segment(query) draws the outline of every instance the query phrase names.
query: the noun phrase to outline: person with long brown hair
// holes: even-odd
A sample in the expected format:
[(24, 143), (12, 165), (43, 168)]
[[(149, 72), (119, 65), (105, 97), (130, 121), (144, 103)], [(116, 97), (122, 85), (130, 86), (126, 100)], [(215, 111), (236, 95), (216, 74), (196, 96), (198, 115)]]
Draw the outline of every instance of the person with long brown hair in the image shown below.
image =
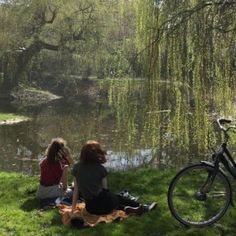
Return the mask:
[(85, 201), (86, 209), (89, 213), (98, 215), (107, 214), (111, 212), (116, 209), (123, 210), (127, 213), (135, 213), (140, 215), (152, 209), (156, 206), (156, 202), (145, 206), (130, 198), (112, 192), (108, 190), (107, 177), (108, 173), (106, 169), (103, 165), (106, 161), (106, 152), (102, 149), (100, 144), (94, 140), (88, 140), (82, 148), (80, 155), (79, 161), (75, 164), (73, 168), (72, 173), (74, 177), (74, 188), (72, 204), (72, 213), (75, 209), (78, 198), (79, 191)]
[(65, 196), (71, 192), (67, 189), (68, 185), (68, 167), (73, 164), (73, 161), (70, 150), (67, 145), (66, 141), (62, 138), (54, 138), (48, 146), (46, 150), (45, 158), (40, 162), (40, 184), (36, 194), (37, 198), (42, 199), (53, 198)]

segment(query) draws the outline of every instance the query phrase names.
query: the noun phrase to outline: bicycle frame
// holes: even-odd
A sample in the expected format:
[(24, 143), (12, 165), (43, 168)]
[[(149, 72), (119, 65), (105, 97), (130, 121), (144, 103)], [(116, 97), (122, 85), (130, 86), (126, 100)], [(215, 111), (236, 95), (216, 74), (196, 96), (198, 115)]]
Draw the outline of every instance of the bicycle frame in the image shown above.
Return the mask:
[(219, 150), (213, 153), (212, 158), (214, 162), (212, 163), (207, 161), (203, 161), (201, 162), (202, 164), (210, 166), (214, 168), (214, 172), (209, 173), (208, 177), (203, 185), (200, 190), (200, 197), (208, 192), (209, 192), (210, 189), (217, 173), (219, 171), (224, 175), (230, 187), (230, 194), (231, 204), (233, 207), (234, 203), (233, 205), (232, 189), (231, 184), (228, 178), (220, 166), (221, 162), (225, 168), (230, 174), (233, 178), (236, 178), (236, 164), (228, 148), (227, 149), (227, 144), (229, 137), (230, 136), (226, 133), (231, 129), (235, 129), (236, 127), (232, 126), (227, 129), (222, 126), (221, 123), (229, 123), (232, 121), (222, 119), (218, 119), (217, 122), (221, 129), (224, 133), (224, 141), (220, 147)]
[(229, 139), (228, 131), (236, 129), (236, 126), (231, 126), (227, 128), (226, 128), (223, 126), (227, 123), (231, 123), (231, 120), (221, 119), (217, 119), (217, 123), (224, 135), (224, 141), (217, 152), (214, 151), (214, 153), (212, 156), (213, 162), (214, 160), (214, 164), (218, 169), (219, 163), (222, 163), (226, 169), (231, 175), (232, 177), (236, 178), (236, 164), (233, 158), (232, 157), (230, 152), (227, 147), (227, 143)]
[(210, 189), (212, 184), (213, 183), (217, 172), (221, 172), (221, 173), (225, 178), (229, 185), (230, 191), (230, 202), (232, 206), (234, 206), (233, 199), (233, 193), (232, 186), (228, 178), (225, 173), (220, 167), (221, 166), (216, 167), (214, 163), (206, 161), (201, 161), (201, 164), (207, 166), (213, 167), (215, 171), (213, 173), (209, 173), (209, 174), (205, 182), (201, 188), (200, 191), (202, 191), (202, 194), (206, 194)]
[(227, 147), (227, 144), (225, 143), (224, 142), (221, 146), (222, 150), (223, 151), (218, 154), (219, 163), (220, 161), (224, 166), (226, 170), (230, 173), (232, 177), (236, 178), (236, 164), (229, 151)]

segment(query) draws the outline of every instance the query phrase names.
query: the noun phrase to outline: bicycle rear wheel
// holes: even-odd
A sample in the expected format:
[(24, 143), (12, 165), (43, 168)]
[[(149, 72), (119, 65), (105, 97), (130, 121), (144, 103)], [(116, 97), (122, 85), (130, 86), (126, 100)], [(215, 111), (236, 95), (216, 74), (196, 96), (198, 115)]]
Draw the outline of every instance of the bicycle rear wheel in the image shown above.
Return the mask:
[(179, 172), (174, 178), (170, 184), (168, 192), (168, 202), (169, 208), (173, 216), (180, 222), (185, 225), (192, 226), (199, 226), (197, 227), (207, 226), (212, 224), (219, 220), (225, 213), (229, 206), (231, 197), (231, 191), (228, 180), (225, 176), (221, 171), (217, 171), (216, 175), (214, 175), (215, 168), (208, 165), (201, 164), (197, 164), (186, 168)]

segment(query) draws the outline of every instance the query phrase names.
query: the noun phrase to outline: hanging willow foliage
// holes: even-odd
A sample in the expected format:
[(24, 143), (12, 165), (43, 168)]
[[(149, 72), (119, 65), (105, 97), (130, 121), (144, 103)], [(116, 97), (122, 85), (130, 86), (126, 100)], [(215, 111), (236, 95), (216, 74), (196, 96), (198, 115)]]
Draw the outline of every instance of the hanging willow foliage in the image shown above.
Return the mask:
[(236, 45), (234, 41), (236, 29), (236, 1), (205, 1), (199, 0), (191, 1), (183, 0), (179, 1), (165, 0), (151, 0), (141, 0), (137, 5), (139, 15), (138, 30), (138, 45), (142, 52), (140, 58), (143, 58), (149, 72), (156, 77), (163, 76), (168, 79), (173, 79), (173, 75), (178, 75), (179, 79), (190, 84), (192, 75), (198, 76), (202, 84), (209, 85), (218, 83), (223, 74), (225, 80), (233, 83), (232, 77), (235, 75), (236, 65), (235, 59), (236, 53)]
[[(139, 0), (136, 6), (138, 14), (137, 31), (137, 46), (139, 49), (139, 58), (145, 67), (148, 94), (147, 105), (147, 119), (145, 125), (145, 131), (155, 138), (151, 139), (152, 146), (159, 146), (159, 157), (164, 152), (168, 152), (168, 148), (175, 147), (193, 151), (197, 154), (208, 149), (208, 144), (209, 124), (215, 110), (221, 115), (235, 114), (232, 103), (232, 94), (231, 89), (235, 87), (235, 83), (234, 79), (236, 71), (236, 46), (235, 42), (236, 24), (236, 1), (231, 1), (173, 0)], [(168, 135), (172, 136), (167, 139), (168, 145), (163, 144), (163, 140)], [(171, 110), (163, 115), (162, 111), (166, 111)], [(164, 132), (162, 127), (164, 123), (165, 127)], [(156, 128), (160, 131), (156, 133)], [(153, 130), (156, 134), (151, 134)]]

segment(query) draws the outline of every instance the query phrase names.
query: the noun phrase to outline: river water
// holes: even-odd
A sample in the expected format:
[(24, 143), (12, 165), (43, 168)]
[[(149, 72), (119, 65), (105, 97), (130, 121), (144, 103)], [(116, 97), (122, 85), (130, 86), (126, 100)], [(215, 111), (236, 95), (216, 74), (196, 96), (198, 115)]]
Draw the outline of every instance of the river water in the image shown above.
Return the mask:
[[(53, 137), (62, 137), (67, 140), (68, 144), (72, 151), (75, 160), (77, 160), (83, 143), (89, 139), (98, 140), (108, 152), (106, 167), (115, 170), (123, 170), (145, 165), (150, 165), (156, 168), (179, 168), (188, 164), (197, 162), (203, 159), (210, 159), (209, 146), (217, 144), (221, 141), (221, 137), (214, 124), (214, 120), (219, 117), (235, 118), (234, 103), (235, 99), (232, 92), (220, 90), (216, 97), (210, 90), (204, 91), (197, 91), (194, 95), (190, 93), (188, 88), (182, 84), (172, 84), (164, 82), (154, 82), (144, 85), (143, 81), (117, 80), (111, 81), (106, 86), (106, 97), (96, 96), (92, 98), (81, 97), (71, 100), (67, 98), (59, 99), (49, 103), (36, 106), (15, 104), (4, 101), (0, 101), (0, 113), (13, 113), (28, 116), (31, 120), (11, 125), (0, 126), (0, 145), (1, 149), (0, 162), (0, 170), (21, 172), (31, 175), (38, 173), (38, 162), (43, 158), (46, 147)], [(233, 137), (231, 146), (235, 147), (235, 142)]]

